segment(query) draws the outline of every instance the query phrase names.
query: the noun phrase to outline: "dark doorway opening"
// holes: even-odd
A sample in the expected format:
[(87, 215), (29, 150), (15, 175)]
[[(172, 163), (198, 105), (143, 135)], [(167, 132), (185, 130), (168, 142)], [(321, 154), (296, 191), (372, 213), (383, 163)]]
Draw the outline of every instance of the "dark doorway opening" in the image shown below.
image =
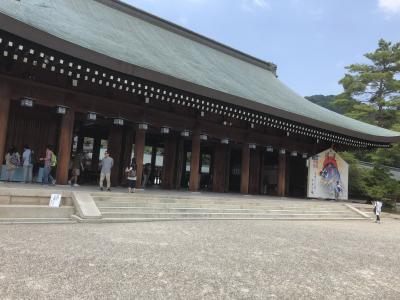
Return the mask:
[(289, 196), (294, 197), (305, 197), (306, 195), (307, 170), (306, 163), (305, 159), (304, 159), (299, 155), (295, 157), (291, 156), (289, 158), (289, 165), (290, 169), (289, 176)]
[(263, 157), (262, 175), (261, 182), (261, 194), (268, 195), (277, 195), (278, 191), (278, 152), (275, 150), (271, 152), (265, 151)]
[(240, 192), (241, 178), (241, 163), (242, 159), (241, 158), (242, 154), (241, 149), (236, 149), (232, 148), (231, 151), (230, 163), (229, 182), (229, 191), (232, 192)]

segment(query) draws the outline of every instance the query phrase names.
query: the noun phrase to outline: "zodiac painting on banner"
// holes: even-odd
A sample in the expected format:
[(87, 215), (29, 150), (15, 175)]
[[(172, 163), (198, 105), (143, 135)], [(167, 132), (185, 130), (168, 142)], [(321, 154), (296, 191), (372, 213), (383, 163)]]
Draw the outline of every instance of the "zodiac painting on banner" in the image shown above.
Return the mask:
[(339, 184), (340, 187), (339, 199), (348, 200), (348, 165), (333, 149), (329, 149), (309, 158), (308, 163), (308, 183), (307, 196), (311, 198), (335, 199), (335, 190)]

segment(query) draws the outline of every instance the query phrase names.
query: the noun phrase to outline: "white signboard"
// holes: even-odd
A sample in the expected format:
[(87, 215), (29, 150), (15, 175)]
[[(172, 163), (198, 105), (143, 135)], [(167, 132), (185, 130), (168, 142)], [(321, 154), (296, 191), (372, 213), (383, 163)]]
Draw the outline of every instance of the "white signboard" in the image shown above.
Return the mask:
[(59, 207), (61, 203), (61, 194), (51, 194), (51, 196), (49, 204), (50, 207)]
[(347, 163), (332, 149), (328, 149), (308, 159), (308, 175), (307, 196), (310, 198), (335, 199), (335, 186), (339, 183), (342, 189), (339, 195), (339, 199), (346, 200), (348, 199), (348, 172), (349, 168)]

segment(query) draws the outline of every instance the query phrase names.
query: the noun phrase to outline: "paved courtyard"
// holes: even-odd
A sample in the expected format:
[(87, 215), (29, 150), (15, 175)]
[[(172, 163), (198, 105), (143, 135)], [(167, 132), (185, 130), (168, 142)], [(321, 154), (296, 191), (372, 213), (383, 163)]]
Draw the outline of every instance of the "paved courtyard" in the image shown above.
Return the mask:
[(313, 221), (200, 221), (115, 224), (31, 225), (0, 225), (0, 299), (109, 299), (113, 298), (126, 299), (292, 299), (400, 299), (400, 222), (396, 220), (383, 220), (381, 226), (368, 221), (321, 222)]

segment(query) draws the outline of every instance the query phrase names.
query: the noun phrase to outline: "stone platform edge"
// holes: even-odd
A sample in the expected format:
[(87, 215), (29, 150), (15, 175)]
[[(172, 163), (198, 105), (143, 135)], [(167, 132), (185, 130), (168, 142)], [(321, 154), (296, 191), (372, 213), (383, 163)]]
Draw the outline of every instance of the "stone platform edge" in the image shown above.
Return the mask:
[(75, 207), (76, 213), (77, 216), (82, 219), (101, 219), (102, 215), (96, 204), (94, 200), (89, 192), (71, 192), (72, 194), (72, 199)]

